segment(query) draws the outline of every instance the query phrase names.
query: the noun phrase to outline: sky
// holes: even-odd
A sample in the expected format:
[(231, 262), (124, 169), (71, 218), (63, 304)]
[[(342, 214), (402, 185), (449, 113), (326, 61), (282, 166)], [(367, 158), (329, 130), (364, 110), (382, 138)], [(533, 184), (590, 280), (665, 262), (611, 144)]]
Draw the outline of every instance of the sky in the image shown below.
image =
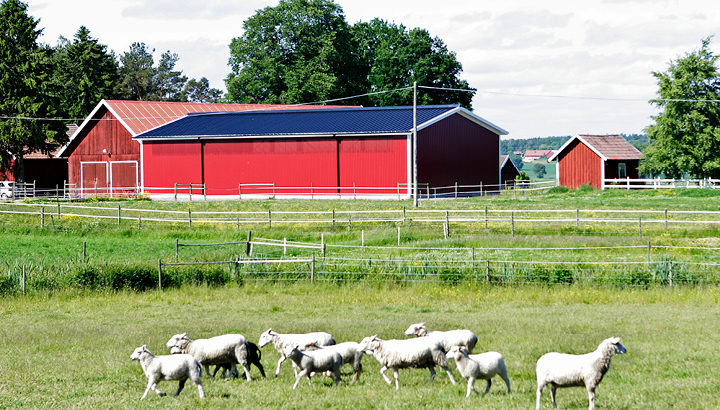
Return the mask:
[[(647, 101), (657, 97), (657, 82), (651, 73), (666, 71), (671, 62), (699, 48), (703, 39), (720, 33), (720, 9), (714, 0), (606, 0), (602, 1), (516, 0), (444, 0), (337, 0), (350, 24), (378, 18), (411, 28), (419, 27), (442, 39), (463, 66), (461, 77), (479, 91), (473, 99), (473, 109), (476, 114), (508, 131), (508, 138), (519, 138), (583, 134), (642, 133), (659, 111)], [(92, 35), (119, 55), (129, 49), (131, 42), (144, 42), (155, 51), (156, 59), (165, 50), (179, 54), (178, 68), (191, 78), (207, 77), (212, 87), (225, 89), (224, 79), (230, 71), (228, 64), (230, 40), (243, 34), (243, 22), (259, 9), (276, 6), (279, 1), (247, 0), (232, 1), (222, 0), (187, 1), (179, 0), (29, 0), (29, 11), (43, 29), (42, 42), (55, 45), (60, 35), (71, 39), (81, 25), (88, 27)], [(720, 55), (720, 38), (714, 38), (710, 50)]]

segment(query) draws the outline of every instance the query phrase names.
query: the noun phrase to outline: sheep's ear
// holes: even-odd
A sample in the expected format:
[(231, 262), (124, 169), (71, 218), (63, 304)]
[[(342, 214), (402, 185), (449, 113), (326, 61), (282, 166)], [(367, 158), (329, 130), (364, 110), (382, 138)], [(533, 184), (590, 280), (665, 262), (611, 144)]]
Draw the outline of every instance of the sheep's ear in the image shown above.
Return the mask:
[(187, 333), (183, 333), (181, 336), (181, 338), (186, 338), (188, 334)]

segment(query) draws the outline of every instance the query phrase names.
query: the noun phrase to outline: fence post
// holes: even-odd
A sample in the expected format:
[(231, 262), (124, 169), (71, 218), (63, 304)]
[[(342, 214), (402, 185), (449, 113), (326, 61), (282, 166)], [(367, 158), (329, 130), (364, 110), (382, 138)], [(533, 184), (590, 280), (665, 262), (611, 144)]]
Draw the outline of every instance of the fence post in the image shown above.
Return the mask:
[(447, 226), (448, 232), (450, 227), (449, 222), (449, 212), (447, 209), (445, 212), (445, 222)]
[(174, 200), (177, 201), (177, 185), (178, 187), (177, 181), (174, 185)]
[(357, 199), (356, 196), (356, 185), (354, 181), (353, 183), (353, 199)]
[(159, 290), (162, 290), (162, 264), (161, 259), (158, 259), (158, 286)]
[(206, 184), (204, 183), (202, 184), (203, 194), (204, 200), (207, 201)]
[(489, 260), (486, 260), (486, 280), (489, 284), (490, 280), (490, 264)]
[(642, 236), (642, 218), (640, 215), (638, 222), (639, 232), (639, 236)]
[(447, 222), (443, 223), (443, 231), (444, 239), (446, 239), (448, 238), (449, 230)]
[(315, 269), (315, 257), (316, 256), (312, 255), (311, 262), (311, 266), (310, 279), (311, 283), (314, 283)]
[(430, 190), (429, 183), (426, 190), (427, 199), (430, 199)]
[(60, 216), (60, 203), (58, 198), (57, 205), (57, 215), (59, 219)]
[(404, 225), (406, 221), (406, 209), (403, 205), (402, 213), (403, 217), (402, 223), (403, 222)]
[(485, 206), (484, 211), (484, 219), (485, 229), (489, 228), (488, 227), (488, 210), (487, 206)]
[(673, 267), (672, 260), (670, 260), (669, 263), (669, 267), (668, 278), (669, 286), (672, 287), (673, 285)]
[(666, 208), (664, 211), (664, 228), (667, 229), (668, 225), (668, 211)]
[(311, 181), (310, 186), (310, 191), (311, 199), (315, 198), (314, 197), (313, 187), (313, 183)]
[(647, 255), (648, 267), (650, 267), (651, 261), (651, 241), (648, 241), (647, 248)]
[(180, 239), (176, 238), (175, 245), (175, 259), (176, 263), (178, 262), (179, 258), (179, 240)]
[(361, 246), (364, 247), (365, 245), (365, 240), (364, 229), (362, 229), (361, 232)]
[(579, 226), (579, 209), (576, 209), (576, 228), (580, 227)]
[(274, 181), (273, 183), (273, 197), (277, 196), (276, 195), (276, 186)]
[(191, 210), (189, 207), (188, 212), (188, 227), (191, 228), (192, 228), (192, 221), (191, 214)]
[(324, 233), (321, 233), (321, 248), (323, 259), (325, 256), (326, 247), (324, 237)]
[(348, 230), (351, 230), (351, 214), (348, 214)]
[(239, 216), (236, 216), (236, 231), (239, 231), (240, 229), (240, 225)]
[(41, 207), (41, 228), (44, 228), (45, 222), (44, 224), (45, 218), (45, 216), (44, 207)]
[(333, 207), (332, 212), (332, 226), (335, 226), (335, 210)]
[(248, 231), (247, 235), (246, 248), (246, 255), (249, 256), (251, 255), (252, 250), (251, 243), (252, 235), (252, 231)]
[(511, 212), (511, 233), (514, 238), (515, 235), (514, 218), (514, 212)]
[(401, 243), (401, 228), (399, 227), (397, 227), (397, 243), (399, 247)]
[(117, 220), (119, 226), (121, 223), (121, 205), (118, 205), (118, 209)]
[(272, 228), (272, 222), (271, 211), (269, 208), (268, 213), (268, 227), (271, 228)]
[(238, 184), (238, 199), (240, 200), (242, 199), (241, 188), (241, 184)]
[(458, 183), (456, 180), (455, 185), (455, 189), (454, 196), (456, 200), (458, 197)]
[(480, 181), (480, 187), (479, 185), (480, 192), (480, 196), (484, 196), (483, 183), (483, 181)]

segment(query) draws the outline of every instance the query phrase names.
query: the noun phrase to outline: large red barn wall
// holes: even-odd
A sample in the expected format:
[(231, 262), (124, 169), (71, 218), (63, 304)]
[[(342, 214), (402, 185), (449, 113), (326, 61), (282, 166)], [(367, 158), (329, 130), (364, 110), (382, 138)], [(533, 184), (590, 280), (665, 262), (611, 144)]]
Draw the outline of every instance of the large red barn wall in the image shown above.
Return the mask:
[[(278, 193), (309, 193), (311, 184), (315, 193), (337, 193), (338, 189), (328, 189), (327, 187), (347, 187), (342, 193), (351, 193), (355, 184), (357, 193), (396, 193), (398, 184), (407, 182), (406, 137), (354, 137), (349, 138), (262, 139), (171, 142), (149, 141), (143, 144), (144, 156), (145, 188), (162, 187), (172, 187), (176, 184), (205, 183), (208, 195), (234, 195), (238, 193), (238, 184), (275, 184)], [(272, 189), (245, 186), (242, 193), (270, 193)], [(360, 187), (394, 187), (387, 190), (364, 190)], [(279, 187), (293, 187), (293, 189), (283, 189)]]
[(584, 184), (587, 184), (599, 189), (601, 188), (601, 179), (602, 159), (588, 147), (577, 139), (565, 148), (565, 154), (560, 155), (558, 159), (559, 184), (571, 188), (577, 188)]
[(456, 183), (460, 185), (473, 185), (494, 186), (489, 189), (496, 189), (500, 181), (500, 156), (499, 152), (500, 137), (491, 131), (460, 115), (455, 114), (418, 132), (418, 180), (420, 184), (428, 183), (430, 187), (450, 186)]
[[(109, 181), (105, 181), (105, 171), (110, 162), (123, 161), (136, 161), (139, 167), (140, 153), (139, 143), (133, 140), (129, 131), (106, 109), (102, 108), (95, 117), (86, 127), (82, 135), (78, 135), (75, 139), (80, 141), (72, 151), (68, 158), (68, 180), (78, 188), (82, 186), (86, 188), (94, 187), (96, 180), (98, 188), (104, 188)], [(121, 167), (117, 166), (113, 168), (113, 185), (126, 187), (135, 184), (136, 172), (134, 167), (126, 166)], [(87, 165), (83, 173), (84, 181), (81, 181), (81, 163), (89, 161), (101, 161), (107, 164)], [(103, 153), (104, 148), (107, 152)]]

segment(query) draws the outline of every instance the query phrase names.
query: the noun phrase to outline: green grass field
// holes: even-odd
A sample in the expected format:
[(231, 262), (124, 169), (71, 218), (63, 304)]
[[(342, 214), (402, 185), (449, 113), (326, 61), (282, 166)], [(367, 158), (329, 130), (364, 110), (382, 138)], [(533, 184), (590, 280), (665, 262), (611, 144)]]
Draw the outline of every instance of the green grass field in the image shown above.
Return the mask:
[[(499, 378), (487, 396), (464, 399), (464, 382), (453, 387), (443, 373), (430, 385), (426, 370), (401, 370), (399, 393), (383, 382), (374, 357), (363, 358), (364, 371), (358, 383), (352, 384), (346, 375), (339, 387), (332, 387), (329, 380), (316, 379), (311, 387), (303, 382), (292, 392), (293, 376), (288, 362), (283, 365), (280, 377), (248, 382), (236, 379), (229, 381), (203, 379), (207, 396), (202, 408), (405, 408), (409, 406), (431, 408), (532, 408), (535, 395), (534, 363), (546, 351), (591, 352), (605, 337), (620, 336), (629, 353), (613, 358), (612, 367), (597, 391), (597, 408), (716, 408), (720, 405), (717, 372), (720, 338), (717, 328), (720, 294), (716, 288), (656, 289), (651, 290), (525, 287), (496, 287), (417, 285), (408, 286), (355, 284), (344, 286), (305, 283), (292, 285), (255, 284), (222, 288), (190, 287), (161, 292), (61, 293), (50, 297), (6, 298), (0, 306), (3, 328), (0, 334), (0, 407), (135, 408), (146, 384), (139, 364), (128, 359), (135, 347), (145, 344), (156, 354), (167, 353), (164, 344), (173, 333), (186, 332), (197, 338), (237, 331), (255, 341), (268, 326), (284, 332), (329, 331), (340, 341), (357, 340), (376, 333), (382, 338), (402, 338), (408, 324), (425, 320), (432, 329), (470, 328), (480, 337), (476, 351), (496, 350), (505, 356), (514, 392), (506, 394)], [(189, 383), (178, 398), (149, 395), (144, 406), (169, 408), (200, 406), (195, 388)], [(561, 389), (558, 394), (560, 408), (585, 408), (588, 402), (583, 388)], [(278, 357), (270, 345), (263, 349), (263, 364), (270, 375)], [(161, 390), (173, 393), (177, 383), (161, 382)], [(544, 397), (544, 408), (550, 408), (549, 397)]]

